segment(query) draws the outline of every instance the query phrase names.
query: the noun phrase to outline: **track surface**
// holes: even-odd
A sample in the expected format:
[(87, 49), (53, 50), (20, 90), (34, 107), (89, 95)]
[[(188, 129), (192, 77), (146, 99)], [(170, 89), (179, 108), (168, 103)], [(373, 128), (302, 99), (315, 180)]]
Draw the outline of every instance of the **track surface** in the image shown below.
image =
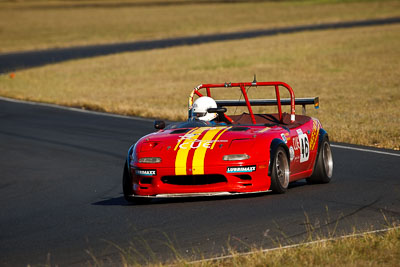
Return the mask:
[(0, 203), (1, 207), (0, 226), (0, 266), (22, 266), (49, 263), (63, 265), (85, 265), (90, 258), (86, 250), (92, 251), (98, 260), (109, 258), (114, 261), (118, 260), (118, 251), (110, 242), (127, 248), (129, 242), (133, 242), (145, 258), (152, 259), (148, 249), (143, 248), (146, 242), (156, 254), (155, 259), (171, 259), (175, 256), (166, 245), (168, 236), (174, 246), (184, 257), (196, 254), (205, 256), (220, 255), (222, 246), (226, 248), (229, 241), (231, 247), (244, 251), (247, 245), (257, 245), (265, 248), (274, 246), (272, 239), (279, 238), (283, 244), (304, 241), (307, 235), (306, 226), (311, 225), (316, 228), (317, 233), (325, 233), (337, 227), (338, 234), (351, 232), (354, 225), (360, 230), (380, 229), (387, 226), (383, 214), (391, 221), (400, 219), (400, 157), (338, 148), (333, 148), (335, 166), (333, 182), (323, 185), (307, 185), (303, 182), (296, 182), (286, 194), (276, 195), (268, 193), (242, 197), (186, 199), (170, 201), (158, 200), (149, 205), (136, 206), (127, 204), (122, 197), (121, 182), (122, 169), (127, 149), (136, 139), (153, 130), (151, 121), (90, 114), (37, 105), (0, 101)]

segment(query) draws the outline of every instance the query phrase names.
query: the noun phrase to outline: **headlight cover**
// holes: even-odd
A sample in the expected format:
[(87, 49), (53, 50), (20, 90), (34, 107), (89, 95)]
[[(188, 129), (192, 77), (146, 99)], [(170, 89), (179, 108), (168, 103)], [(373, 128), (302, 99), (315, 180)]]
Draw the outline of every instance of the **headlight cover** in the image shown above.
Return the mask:
[(250, 156), (246, 154), (231, 154), (229, 155), (224, 155), (223, 158), (224, 161), (235, 161), (246, 160), (250, 158)]
[(161, 161), (162, 161), (160, 157), (141, 157), (143, 158), (139, 158), (138, 162), (141, 163), (161, 163)]

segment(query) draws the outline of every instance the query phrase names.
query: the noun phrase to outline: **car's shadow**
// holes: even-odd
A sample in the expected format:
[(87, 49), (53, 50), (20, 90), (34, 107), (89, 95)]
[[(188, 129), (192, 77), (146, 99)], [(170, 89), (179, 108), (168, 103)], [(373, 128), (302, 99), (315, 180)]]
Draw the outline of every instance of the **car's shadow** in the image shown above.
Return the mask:
[(131, 203), (125, 200), (123, 196), (107, 199), (93, 203), (91, 205), (110, 206), (129, 206), (136, 205), (134, 206), (147, 205), (163, 204), (180, 203), (195, 202), (214, 201), (232, 199), (241, 199), (250, 198), (261, 197), (274, 193), (270, 192), (263, 192), (261, 193), (242, 194), (238, 195), (216, 196), (187, 197), (163, 198), (157, 198), (151, 199), (147, 202), (141, 203)]
[[(274, 192), (262, 192), (260, 193), (256, 193), (242, 194), (222, 196), (212, 196), (190, 197), (164, 198), (158, 198), (152, 199), (148, 202), (144, 203), (131, 203), (125, 200), (121, 192), (121, 196), (106, 199), (96, 202), (92, 203), (92, 205), (107, 206), (121, 206), (144, 205), (164, 204), (177, 203), (194, 202), (209, 201), (213, 201), (233, 199), (238, 199), (257, 198), (264, 197), (270, 195), (274, 195)], [(304, 181), (297, 181), (289, 184), (289, 190), (294, 188), (303, 186), (308, 184)]]

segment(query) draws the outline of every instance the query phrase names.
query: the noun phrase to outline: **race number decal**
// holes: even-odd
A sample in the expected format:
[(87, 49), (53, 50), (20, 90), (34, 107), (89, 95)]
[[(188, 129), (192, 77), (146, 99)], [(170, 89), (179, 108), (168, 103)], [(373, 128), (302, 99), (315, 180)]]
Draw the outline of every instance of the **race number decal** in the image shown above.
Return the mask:
[(300, 136), (299, 134), (300, 148), (300, 163), (308, 161), (309, 157), (309, 141), (307, 135), (308, 134), (301, 134)]

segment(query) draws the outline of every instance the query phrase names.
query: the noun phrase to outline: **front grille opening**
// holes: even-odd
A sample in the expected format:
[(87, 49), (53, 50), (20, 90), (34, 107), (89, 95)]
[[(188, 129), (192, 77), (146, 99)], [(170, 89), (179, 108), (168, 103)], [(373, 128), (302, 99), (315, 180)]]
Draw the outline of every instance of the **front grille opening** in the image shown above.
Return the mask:
[(179, 185), (203, 185), (214, 184), (218, 183), (227, 182), (227, 179), (222, 175), (216, 174), (212, 174), (210, 175), (193, 175), (171, 176), (165, 176), (161, 178), (161, 181), (166, 184)]
[(146, 177), (144, 177), (140, 179), (140, 183), (143, 184), (152, 184), (152, 178)]
[(234, 175), (237, 177), (241, 179), (242, 180), (252, 180), (251, 176), (247, 174), (244, 174), (240, 175)]

